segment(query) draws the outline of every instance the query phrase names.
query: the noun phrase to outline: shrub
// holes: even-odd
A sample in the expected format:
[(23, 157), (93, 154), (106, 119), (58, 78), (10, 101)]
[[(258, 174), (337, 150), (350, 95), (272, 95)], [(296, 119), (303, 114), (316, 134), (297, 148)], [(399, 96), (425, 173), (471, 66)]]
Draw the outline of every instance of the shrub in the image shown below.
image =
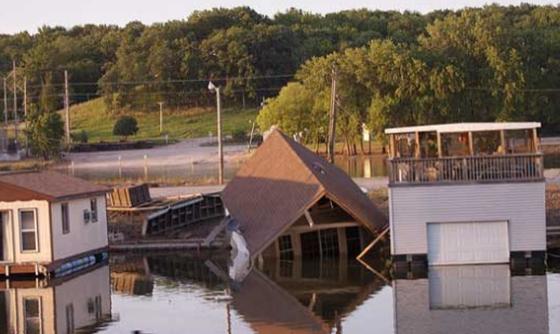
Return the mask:
[(234, 141), (245, 141), (246, 139), (246, 132), (242, 129), (237, 129), (232, 132), (232, 137)]
[(134, 117), (130, 116), (123, 116), (115, 123), (113, 131), (113, 135), (118, 136), (122, 136), (126, 140), (130, 136), (135, 135), (139, 130), (137, 121)]

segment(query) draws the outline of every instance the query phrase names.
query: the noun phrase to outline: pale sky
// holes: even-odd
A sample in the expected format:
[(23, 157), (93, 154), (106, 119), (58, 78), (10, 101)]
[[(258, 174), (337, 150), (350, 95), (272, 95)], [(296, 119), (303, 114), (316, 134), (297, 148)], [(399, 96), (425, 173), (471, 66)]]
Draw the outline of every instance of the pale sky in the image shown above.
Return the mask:
[(499, 0), (495, 1), (479, 0), (435, 0), (429, 1), (395, 0), (278, 0), (271, 1), (245, 0), (218, 0), (188, 1), (166, 0), (23, 0), (17, 1), (1, 0), (0, 11), (0, 33), (12, 33), (26, 30), (33, 33), (42, 25), (58, 25), (67, 27), (89, 23), (102, 23), (123, 25), (130, 21), (137, 20), (147, 24), (158, 22), (163, 22), (173, 19), (185, 19), (192, 11), (208, 9), (215, 7), (234, 7), (244, 5), (249, 6), (261, 13), (271, 16), (278, 12), (293, 7), (317, 13), (327, 13), (347, 9), (364, 8), (386, 10), (407, 10), (427, 12), (437, 9), (458, 9), (466, 6), (477, 7), (494, 2), (504, 5), (518, 4), (522, 2), (537, 4), (557, 4), (557, 1), (538, 0), (526, 1)]

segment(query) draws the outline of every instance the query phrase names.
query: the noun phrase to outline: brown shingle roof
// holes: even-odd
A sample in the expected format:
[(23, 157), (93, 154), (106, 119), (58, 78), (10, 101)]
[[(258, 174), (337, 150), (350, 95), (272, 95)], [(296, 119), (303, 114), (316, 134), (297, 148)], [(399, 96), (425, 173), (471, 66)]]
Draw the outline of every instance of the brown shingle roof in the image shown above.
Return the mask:
[(326, 196), (336, 203), (372, 232), (385, 227), (388, 223), (384, 214), (373, 204), (348, 175), (276, 129), (267, 139), (235, 176), (222, 193), (223, 200), (232, 217), (238, 220), (252, 257), (259, 254), (321, 198)]
[(35, 200), (44, 200), (53, 201), (76, 197), (105, 193), (110, 190), (105, 187), (83, 180), (55, 172), (47, 171), (42, 171), (38, 172), (27, 172), (0, 174), (0, 201)]

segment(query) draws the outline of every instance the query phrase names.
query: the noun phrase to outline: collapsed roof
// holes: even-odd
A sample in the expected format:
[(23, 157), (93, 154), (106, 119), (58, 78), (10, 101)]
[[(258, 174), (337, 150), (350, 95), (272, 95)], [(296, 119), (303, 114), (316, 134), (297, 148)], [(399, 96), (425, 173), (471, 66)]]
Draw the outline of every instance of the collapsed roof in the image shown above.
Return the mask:
[(239, 222), (241, 230), (252, 258), (256, 257), (263, 251), (322, 198), (326, 197), (335, 203), (350, 215), (359, 223), (373, 233), (380, 231), (388, 225), (387, 218), (366, 196), (347, 174), (276, 129), (270, 135), (222, 192), (223, 201), (231, 216)]

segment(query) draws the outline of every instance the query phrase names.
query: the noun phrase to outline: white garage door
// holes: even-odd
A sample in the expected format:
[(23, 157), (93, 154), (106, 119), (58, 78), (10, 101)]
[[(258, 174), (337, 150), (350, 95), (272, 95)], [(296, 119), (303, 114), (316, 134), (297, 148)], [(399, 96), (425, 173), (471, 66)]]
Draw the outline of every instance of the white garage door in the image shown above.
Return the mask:
[(507, 222), (467, 222), (463, 223), (428, 223), (428, 259), (429, 265), (469, 264), (498, 263), (505, 263), (509, 262), (509, 249), (508, 226)]

